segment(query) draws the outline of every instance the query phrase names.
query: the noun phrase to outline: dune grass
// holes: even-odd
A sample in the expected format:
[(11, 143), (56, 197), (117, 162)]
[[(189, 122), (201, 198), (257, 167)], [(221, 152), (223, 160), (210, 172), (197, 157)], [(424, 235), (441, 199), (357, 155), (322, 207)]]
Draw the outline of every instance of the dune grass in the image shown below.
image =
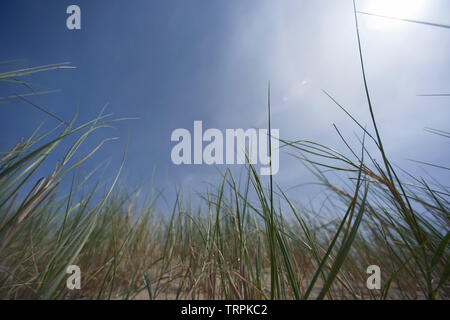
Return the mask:
[[(99, 182), (92, 188), (87, 188), (86, 179), (94, 179), (96, 171), (81, 177), (74, 171), (112, 138), (101, 140), (96, 147), (84, 154), (80, 154), (82, 146), (93, 132), (125, 119), (115, 119), (101, 112), (97, 118), (85, 124), (76, 126), (76, 117), (47, 132), (41, 133), (41, 127), (10, 150), (0, 154), (0, 299), (133, 299), (137, 298), (168, 299), (449, 299), (450, 293), (449, 282), (449, 191), (444, 181), (414, 177), (394, 168), (384, 150), (364, 73), (364, 62), (360, 51), (362, 71), (374, 133), (349, 115), (361, 131), (361, 144), (353, 148), (336, 128), (346, 150), (341, 152), (312, 141), (281, 141), (281, 148), (287, 150), (312, 172), (327, 194), (328, 218), (323, 218), (308, 205), (295, 202), (276, 183), (276, 179), (260, 177), (253, 165), (247, 165), (244, 177), (236, 180), (229, 169), (224, 170), (219, 185), (211, 185), (199, 196), (202, 206), (194, 209), (188, 199), (184, 199), (182, 190), (178, 190), (170, 212), (162, 212), (155, 206), (164, 194), (151, 189), (142, 203), (142, 190), (128, 190), (117, 186), (122, 166), (108, 184)], [(28, 86), (21, 78), (27, 74), (61, 68), (64, 64), (0, 73), (0, 80)], [(56, 148), (66, 150), (65, 155), (47, 176), (36, 179), (36, 172)], [(67, 266), (77, 264), (82, 271), (81, 290), (66, 289)], [(367, 269), (371, 265), (379, 265), (382, 278), (380, 291), (366, 288)], [(366, 147), (370, 143), (375, 145), (383, 163), (378, 163)], [(69, 192), (59, 192), (62, 179), (70, 182)], [(348, 111), (329, 93), (325, 92), (336, 106)], [(342, 183), (332, 183), (331, 175), (342, 177)], [(270, 92), (269, 88), (269, 129), (270, 133)]]
[[(372, 139), (383, 155), (381, 142), (364, 129), (359, 152), (354, 150), (347, 144), (353, 159), (335, 150), (311, 141), (282, 141), (282, 148), (286, 148), (315, 174), (318, 180), (331, 194), (328, 200), (333, 209), (328, 220), (320, 219), (309, 207), (294, 203), (272, 179), (265, 182), (251, 165), (247, 167), (245, 178), (237, 182), (229, 170), (225, 171), (219, 186), (210, 186), (200, 197), (203, 204), (200, 209), (194, 210), (179, 191), (170, 214), (154, 209), (161, 193), (151, 192), (144, 204), (138, 201), (140, 189), (132, 192), (115, 187), (121, 170), (107, 187), (100, 183), (88, 190), (84, 183), (91, 175), (79, 177), (71, 173), (110, 139), (105, 139), (87, 154), (78, 155), (79, 149), (91, 133), (120, 120), (101, 113), (94, 121), (75, 127), (75, 119), (41, 135), (38, 129), (27, 139), (1, 155), (0, 170), (0, 297), (4, 299), (73, 299), (78, 298), (101, 299), (130, 299), (137, 297), (183, 299), (384, 299), (448, 298), (449, 212), (448, 189), (436, 181), (427, 182), (423, 179), (411, 176), (409, 181), (401, 181), (387, 157), (383, 156), (384, 167), (376, 162), (365, 147), (365, 140)], [(38, 179), (30, 189), (27, 184), (36, 171), (55, 149), (67, 147), (65, 155), (48, 176)], [(82, 290), (66, 289), (66, 268), (73, 263), (81, 267), (82, 273)], [(367, 266), (380, 265), (382, 278), (382, 290), (367, 290)], [(341, 174), (351, 183), (331, 184), (325, 171)], [(56, 193), (62, 178), (71, 181), (70, 191), (65, 194)], [(70, 137), (76, 137), (68, 148), (63, 142)]]

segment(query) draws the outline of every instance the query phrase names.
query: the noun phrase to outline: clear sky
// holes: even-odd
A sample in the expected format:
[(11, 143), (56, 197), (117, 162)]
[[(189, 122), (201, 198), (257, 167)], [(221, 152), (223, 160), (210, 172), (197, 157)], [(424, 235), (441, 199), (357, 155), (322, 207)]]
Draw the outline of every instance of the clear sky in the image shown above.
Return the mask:
[[(34, 66), (69, 61), (77, 69), (53, 71), (33, 76), (32, 82), (46, 89), (61, 89), (61, 92), (29, 98), (66, 120), (70, 120), (79, 104), (80, 122), (92, 119), (106, 102), (110, 104), (108, 110), (118, 115), (141, 118), (119, 124), (115, 130), (106, 130), (92, 138), (92, 146), (106, 136), (120, 137), (119, 141), (108, 143), (86, 166), (94, 167), (104, 159), (112, 158), (111, 176), (120, 163), (126, 141), (130, 137), (125, 173), (126, 181), (132, 185), (154, 178), (158, 186), (178, 184), (199, 189), (204, 181), (218, 179), (216, 168), (208, 166), (176, 166), (171, 163), (170, 152), (174, 144), (170, 140), (171, 132), (179, 127), (193, 130), (193, 120), (202, 120), (204, 128), (261, 128), (266, 126), (267, 81), (272, 85), (272, 127), (280, 129), (281, 138), (314, 140), (342, 151), (344, 147), (333, 128), (333, 122), (352, 142), (359, 128), (320, 91), (326, 90), (358, 119), (371, 129), (359, 63), (352, 0), (254, 0), (242, 1), (196, 0), (70, 1), (2, 0), (0, 4), (0, 60), (24, 59), (17, 65)], [(361, 37), (368, 81), (376, 115), (388, 155), (396, 163), (416, 175), (424, 175), (423, 167), (436, 174), (446, 186), (450, 176), (447, 170), (433, 170), (406, 160), (413, 159), (446, 165), (450, 155), (448, 140), (424, 131), (425, 126), (449, 131), (449, 97), (419, 97), (417, 94), (450, 93), (450, 30), (360, 15)], [(450, 25), (450, 2), (446, 0), (374, 1), (358, 0), (358, 8), (364, 11)], [(3, 151), (31, 132), (47, 116), (26, 104), (13, 101), (0, 105), (0, 146)], [(276, 181), (285, 188), (311, 181), (298, 161), (282, 153)], [(81, 30), (67, 30), (66, 25), (66, 7), (75, 3), (81, 7)], [(27, 88), (2, 87), (0, 97), (19, 89), (22, 94)], [(46, 128), (56, 126), (58, 121), (48, 118)], [(300, 193), (293, 188), (290, 194)]]

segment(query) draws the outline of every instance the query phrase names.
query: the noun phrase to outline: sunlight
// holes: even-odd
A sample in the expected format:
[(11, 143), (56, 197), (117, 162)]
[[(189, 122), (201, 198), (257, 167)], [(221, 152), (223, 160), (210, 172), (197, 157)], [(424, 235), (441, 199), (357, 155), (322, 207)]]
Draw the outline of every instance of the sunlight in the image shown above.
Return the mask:
[[(422, 10), (425, 4), (425, 0), (372, 0), (374, 1), (369, 1), (365, 9), (369, 13), (387, 16), (397, 18), (404, 18), (413, 19), (419, 17)], [(372, 16), (365, 19), (367, 26), (371, 29), (376, 29), (391, 28), (400, 26), (402, 22), (390, 19)]]

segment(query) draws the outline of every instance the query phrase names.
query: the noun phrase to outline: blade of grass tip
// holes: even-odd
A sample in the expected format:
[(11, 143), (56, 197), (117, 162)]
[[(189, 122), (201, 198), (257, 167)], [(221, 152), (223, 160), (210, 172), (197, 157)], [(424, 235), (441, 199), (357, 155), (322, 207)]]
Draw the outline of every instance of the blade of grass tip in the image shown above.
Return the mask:
[(71, 63), (69, 62), (61, 62), (63, 63), (59, 63), (53, 64), (40, 66), (21, 69), (0, 73), (0, 79), (3, 78), (9, 78), (15, 76), (15, 77), (19, 76), (23, 74), (29, 74), (35, 72), (39, 72), (48, 70), (52, 70), (61, 68), (65, 69), (67, 68), (71, 69), (75, 69), (77, 67), (69, 66), (67, 65)]
[[(45, 91), (39, 91), (35, 92), (16, 95), (7, 96), (3, 97), (0, 97), (0, 100), (13, 99), (13, 98), (29, 96), (37, 96), (45, 94), (60, 92), (62, 90), (47, 90)], [(1, 103), (10, 103), (10, 101), (2, 101)]]
[(357, 40), (361, 68), (364, 85), (364, 89), (365, 91), (372, 123), (374, 127), (377, 139), (377, 145), (380, 151), (389, 177), (391, 182), (393, 182), (393, 179), (391, 175), (390, 168), (387, 158), (385, 154), (381, 138), (376, 122), (372, 105), (368, 87), (362, 51), (361, 40), (359, 30), (358, 18), (357, 13), (356, 6), (356, 2), (357, 1), (353, 0), (353, 5), (355, 21)]
[(450, 96), (450, 94), (419, 94), (416, 96), (427, 97), (446, 97)]
[(29, 104), (35, 108), (43, 112), (57, 120), (67, 126), (69, 126), (69, 123), (63, 120), (59, 117), (56, 115), (37, 105), (25, 98), (21, 95), (14, 94), (15, 96), (16, 97), (20, 99)]
[(448, 167), (443, 166), (430, 163), (422, 161), (410, 159), (406, 159), (406, 160), (417, 163), (433, 167), (446, 170), (450, 170), (450, 168)]
[(367, 130), (364, 126), (360, 124), (360, 122), (355, 119), (337, 100), (326, 91), (324, 90), (322, 90), (333, 102), (345, 112), (367, 135), (368, 136), (373, 140), (375, 144), (379, 147), (379, 143)]
[(449, 218), (450, 218), (448, 210), (445, 205), (441, 202), (436, 194), (437, 192), (431, 189), (427, 183), (422, 178), (422, 181), (428, 191), (432, 197), (439, 207), (440, 210)]
[(426, 127), (424, 130), (430, 133), (442, 136), (448, 138), (450, 138), (450, 132), (445, 131), (437, 129), (430, 128)]
[(443, 28), (450, 29), (450, 26), (448, 25), (434, 23), (423, 21), (416, 20), (410, 19), (398, 18), (390, 16), (382, 15), (371, 13), (360, 11), (355, 11), (358, 13), (371, 16), (394, 20), (406, 22), (419, 24), (426, 25), (430, 26)]
[(59, 173), (56, 177), (57, 178), (58, 178), (77, 167), (82, 163), (83, 163), (100, 149), (103, 145), (104, 144), (109, 141), (114, 141), (120, 139), (117, 137), (112, 137), (110, 138), (106, 138), (102, 140), (99, 144), (86, 155), (71, 166), (68, 168)]

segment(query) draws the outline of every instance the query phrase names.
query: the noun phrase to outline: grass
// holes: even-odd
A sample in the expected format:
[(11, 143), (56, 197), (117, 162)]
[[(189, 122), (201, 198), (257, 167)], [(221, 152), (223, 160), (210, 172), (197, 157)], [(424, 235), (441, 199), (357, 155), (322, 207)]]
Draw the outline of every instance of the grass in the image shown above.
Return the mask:
[[(114, 119), (103, 111), (92, 121), (76, 127), (76, 116), (69, 123), (63, 122), (51, 131), (41, 133), (41, 127), (10, 150), (0, 154), (0, 299), (132, 299), (142, 297), (159, 299), (449, 299), (450, 293), (449, 282), (449, 189), (437, 180), (426, 180), (395, 169), (385, 152), (365, 76), (363, 55), (359, 44), (363, 77), (374, 134), (349, 114), (361, 131), (361, 143), (357, 148), (350, 145), (336, 128), (350, 157), (341, 152), (312, 141), (281, 141), (281, 148), (287, 150), (312, 172), (327, 193), (328, 219), (318, 218), (318, 213), (306, 205), (295, 203), (270, 175), (268, 181), (260, 177), (252, 165), (246, 166), (245, 177), (237, 181), (228, 169), (223, 172), (220, 184), (208, 186), (205, 192), (199, 195), (202, 205), (195, 210), (179, 189), (170, 212), (160, 212), (155, 206), (164, 194), (150, 189), (143, 203), (138, 201), (141, 190), (126, 190), (117, 185), (122, 166), (109, 184), (98, 183), (92, 188), (87, 187), (86, 180), (95, 176), (96, 172), (80, 177), (75, 170), (112, 138), (104, 139), (92, 150), (80, 155), (82, 146), (93, 132), (126, 119)], [(22, 77), (32, 73), (68, 67), (60, 64), (0, 73), (0, 81), (17, 83), (32, 88)], [(47, 177), (35, 178), (37, 170), (57, 148), (66, 150), (65, 155)], [(82, 271), (81, 290), (66, 289), (67, 266), (77, 264)], [(372, 264), (381, 268), (381, 290), (370, 290), (366, 288), (367, 269)], [(373, 143), (382, 159), (382, 164), (376, 162), (366, 146)], [(69, 192), (59, 192), (62, 179), (70, 182)], [(341, 177), (342, 183), (331, 183), (330, 175)], [(334, 97), (326, 93), (337, 106), (348, 112)], [(268, 105), (270, 133), (270, 86)], [(448, 138), (448, 133), (437, 132), (444, 138)]]

